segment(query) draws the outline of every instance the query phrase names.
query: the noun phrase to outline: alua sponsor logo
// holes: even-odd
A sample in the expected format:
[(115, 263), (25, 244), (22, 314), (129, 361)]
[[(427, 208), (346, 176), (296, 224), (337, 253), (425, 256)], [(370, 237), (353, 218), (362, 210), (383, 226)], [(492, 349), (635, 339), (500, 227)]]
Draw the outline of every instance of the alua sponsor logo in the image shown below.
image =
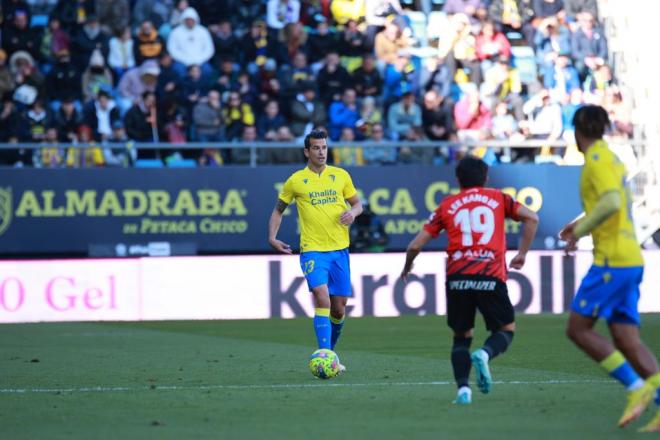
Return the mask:
[(7, 187), (8, 188), (0, 188), (0, 235), (4, 233), (10, 225), (13, 218), (13, 203), (12, 192), (11, 188)]

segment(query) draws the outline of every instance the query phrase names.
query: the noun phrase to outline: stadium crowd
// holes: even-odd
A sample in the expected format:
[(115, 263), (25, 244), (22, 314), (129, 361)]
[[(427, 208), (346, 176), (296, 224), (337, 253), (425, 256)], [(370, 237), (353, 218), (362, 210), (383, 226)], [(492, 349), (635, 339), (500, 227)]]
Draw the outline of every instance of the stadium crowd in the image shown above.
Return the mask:
[[(0, 163), (8, 166), (69, 167), (130, 166), (158, 161), (208, 166), (248, 163), (248, 149), (157, 150), (132, 148), (133, 142), (236, 142), (275, 141), (296, 143), (314, 127), (326, 128), (333, 142), (331, 162), (338, 165), (451, 162), (462, 154), (461, 148), (410, 148), (410, 140), (483, 141), (483, 147), (474, 150), (490, 162), (572, 162), (570, 150), (488, 148), (488, 140), (572, 140), (572, 114), (584, 103), (602, 104), (611, 114), (614, 136), (632, 136), (631, 108), (612, 74), (605, 35), (599, 23), (595, 0), (433, 0), (437, 10), (427, 14), (418, 11), (416, 1), (369, 0), (2, 0), (0, 67), (0, 143), (43, 143), (44, 149), (0, 150)], [(303, 155), (299, 149), (268, 149), (258, 149), (259, 163), (300, 163)], [(398, 141), (398, 147), (343, 147), (343, 141)], [(97, 143), (99, 148), (79, 149), (66, 147), (77, 142)], [(125, 145), (121, 148), (103, 148), (109, 142)]]

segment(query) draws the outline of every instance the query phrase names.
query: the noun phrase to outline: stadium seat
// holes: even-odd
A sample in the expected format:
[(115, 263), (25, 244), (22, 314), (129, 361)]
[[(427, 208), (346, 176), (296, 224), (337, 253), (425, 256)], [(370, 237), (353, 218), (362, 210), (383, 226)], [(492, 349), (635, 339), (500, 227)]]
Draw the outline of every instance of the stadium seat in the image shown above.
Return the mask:
[(511, 49), (513, 66), (518, 69), (521, 80), (524, 84), (530, 84), (537, 81), (538, 72), (537, 71), (537, 66), (534, 51), (530, 46), (512, 46)]
[(31, 17), (30, 26), (31, 27), (46, 27), (48, 24), (49, 20), (49, 16), (47, 15), (38, 15), (36, 14)]
[(412, 35), (414, 39), (418, 42), (420, 47), (424, 47), (428, 45), (427, 28), (427, 19), (426, 15), (422, 12), (418, 11), (406, 11), (405, 15), (412, 31)]
[(181, 159), (177, 160), (172, 160), (167, 162), (167, 167), (170, 168), (193, 168), (197, 167), (197, 164), (195, 160), (191, 159)]
[(164, 167), (163, 162), (157, 159), (140, 159), (135, 161), (135, 165), (133, 165), (137, 168), (162, 168)]

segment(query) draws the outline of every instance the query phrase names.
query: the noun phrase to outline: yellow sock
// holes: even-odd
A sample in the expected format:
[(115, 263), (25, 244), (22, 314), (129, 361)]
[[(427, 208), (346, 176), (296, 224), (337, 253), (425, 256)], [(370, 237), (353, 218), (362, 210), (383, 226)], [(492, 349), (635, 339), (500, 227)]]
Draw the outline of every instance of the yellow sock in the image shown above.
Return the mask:
[(330, 316), (330, 309), (328, 308), (315, 308), (315, 316), (328, 317)]
[(653, 386), (655, 388), (660, 388), (660, 373), (656, 373), (646, 379), (646, 382)]

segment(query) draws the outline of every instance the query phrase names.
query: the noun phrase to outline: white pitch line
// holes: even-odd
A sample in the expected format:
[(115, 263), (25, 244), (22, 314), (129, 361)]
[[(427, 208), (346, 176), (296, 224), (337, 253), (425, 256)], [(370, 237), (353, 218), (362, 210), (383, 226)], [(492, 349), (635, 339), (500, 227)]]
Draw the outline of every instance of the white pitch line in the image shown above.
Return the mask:
[[(66, 393), (101, 393), (124, 392), (157, 391), (168, 391), (197, 390), (201, 391), (212, 390), (238, 390), (271, 389), (317, 388), (330, 387), (382, 387), (395, 386), (399, 387), (408, 386), (439, 386), (454, 385), (454, 381), (431, 381), (427, 382), (384, 382), (362, 383), (332, 383), (320, 382), (312, 384), (259, 384), (237, 385), (159, 385), (136, 387), (110, 387), (106, 386), (59, 388), (8, 388), (0, 389), (0, 394)], [(611, 380), (550, 380), (528, 381), (493, 381), (497, 385), (553, 385), (574, 384), (615, 383)]]

